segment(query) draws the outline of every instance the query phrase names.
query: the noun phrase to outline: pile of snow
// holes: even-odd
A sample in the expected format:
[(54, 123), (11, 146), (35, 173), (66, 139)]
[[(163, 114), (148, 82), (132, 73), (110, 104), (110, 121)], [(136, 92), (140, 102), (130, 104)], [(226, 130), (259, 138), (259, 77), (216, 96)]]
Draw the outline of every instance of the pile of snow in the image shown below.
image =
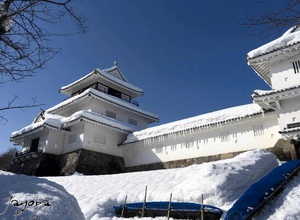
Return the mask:
[(1, 198), (0, 209), (0, 219), (43, 219), (52, 220), (65, 219), (80, 220), (85, 219), (76, 199), (71, 195), (60, 185), (46, 179), (22, 175), (15, 175), (0, 170), (0, 180), (1, 184), (0, 193)]
[(261, 55), (266, 54), (270, 52), (278, 50), (283, 48), (300, 42), (300, 33), (299, 28), (298, 26), (294, 26), (287, 31), (280, 37), (275, 40), (268, 43), (258, 48), (251, 51), (247, 54), (248, 59), (250, 58), (254, 58)]
[(67, 191), (75, 196), (86, 219), (91, 220), (115, 218), (112, 205), (122, 204), (127, 194), (127, 202), (142, 202), (144, 198), (144, 193), (146, 185), (148, 190), (147, 201), (168, 201), (172, 192), (172, 201), (180, 201), (201, 203), (201, 194), (204, 194), (204, 203), (207, 204), (217, 206), (225, 211), (229, 209), (232, 205), (243, 193), (248, 187), (274, 168), (279, 165), (274, 155), (264, 150), (256, 150), (244, 153), (234, 158), (215, 162), (205, 163), (198, 165), (194, 165), (184, 168), (119, 174), (113, 175), (91, 176), (85, 176), (75, 175), (67, 177), (47, 177), (47, 179), (64, 186)]
[(157, 126), (149, 128), (129, 134), (125, 143), (128, 143), (154, 137), (168, 134), (189, 129), (201, 127), (224, 122), (232, 120), (241, 119), (253, 115), (262, 113), (263, 109), (258, 105), (253, 103), (251, 104), (243, 105), (229, 108), (197, 116), (177, 121)]

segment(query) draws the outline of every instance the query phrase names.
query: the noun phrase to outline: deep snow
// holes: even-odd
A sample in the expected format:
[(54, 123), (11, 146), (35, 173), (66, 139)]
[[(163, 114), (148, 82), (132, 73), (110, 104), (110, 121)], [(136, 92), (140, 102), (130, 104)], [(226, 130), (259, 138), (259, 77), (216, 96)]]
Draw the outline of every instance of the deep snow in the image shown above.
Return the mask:
[[(111, 219), (117, 219), (114, 215), (112, 205), (122, 204), (127, 194), (127, 202), (139, 202), (143, 201), (145, 188), (147, 186), (148, 192), (147, 197), (147, 201), (168, 201), (171, 193), (174, 201), (180, 201), (200, 203), (202, 193), (204, 196), (204, 203), (216, 206), (220, 208), (224, 211), (223, 218), (226, 212), (248, 187), (271, 170), (279, 165), (274, 155), (264, 150), (254, 150), (239, 155), (234, 158), (181, 168), (143, 172), (127, 173), (111, 175), (90, 176), (86, 176), (78, 174), (72, 176), (60, 177), (47, 177), (43, 178), (29, 177), (22, 175), (13, 175), (3, 172), (0, 173), (0, 179), (2, 187), (0, 194), (4, 200), (0, 207), (0, 214), (9, 200), (6, 200), (12, 195), (21, 201), (25, 200), (29, 200), (37, 195), (41, 198), (48, 199), (51, 204), (51, 208), (38, 206), (30, 208), (26, 211), (30, 215), (30, 209), (34, 208), (34, 212), (45, 219), (74, 219), (74, 212), (78, 219), (82, 219), (81, 210), (86, 220)], [(300, 213), (299, 201), (300, 191), (300, 179), (298, 175), (291, 181), (286, 189), (281, 193), (277, 199), (268, 204), (260, 216), (256, 217), (256, 220), (267, 219), (271, 220), (278, 219), (294, 220), (299, 219)], [(10, 211), (1, 216), (0, 219), (9, 219), (14, 214), (15, 210), (10, 204), (9, 209)], [(155, 219), (167, 219), (162, 216)], [(77, 200), (81, 211), (79, 209), (74, 196)]]

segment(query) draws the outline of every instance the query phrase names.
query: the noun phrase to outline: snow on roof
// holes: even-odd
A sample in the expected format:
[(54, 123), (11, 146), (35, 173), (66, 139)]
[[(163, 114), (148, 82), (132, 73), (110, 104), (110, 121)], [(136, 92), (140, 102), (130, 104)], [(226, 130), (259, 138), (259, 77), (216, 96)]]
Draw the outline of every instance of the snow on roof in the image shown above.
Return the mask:
[(44, 119), (41, 121), (34, 123), (31, 124), (25, 127), (18, 131), (13, 132), (11, 136), (12, 139), (16, 138), (16, 137), (26, 133), (30, 132), (39, 128), (43, 126), (49, 126), (58, 130), (62, 129), (63, 130), (67, 129), (69, 127), (74, 124), (75, 121), (79, 121), (79, 119), (83, 119), (95, 122), (101, 124), (106, 125), (113, 128), (129, 132), (132, 132), (140, 129), (139, 127), (128, 123), (116, 120), (117, 119), (110, 118), (100, 114), (86, 110), (81, 110), (68, 117), (65, 117), (53, 114), (45, 113), (44, 115)]
[(94, 75), (95, 73), (98, 76), (102, 77), (116, 84), (131, 90), (137, 93), (142, 94), (143, 94), (143, 90), (140, 88), (131, 84), (127, 81), (123, 75), (122, 76), (126, 81), (121, 80), (110, 74), (109, 73), (108, 71), (112, 71), (110, 70), (117, 68), (119, 67), (113, 67), (103, 70), (102, 70), (98, 68), (81, 78), (72, 83), (67, 85), (60, 88), (60, 91), (63, 91), (71, 88), (72, 87), (76, 85), (78, 85)]
[(229, 120), (240, 119), (253, 115), (262, 113), (264, 111), (258, 104), (252, 103), (254, 104), (250, 104), (234, 107), (221, 110), (193, 117), (177, 121), (149, 128), (129, 134), (124, 144), (139, 141), (144, 139), (151, 138), (164, 135), (189, 129), (196, 128), (208, 125), (225, 122)]
[(276, 51), (295, 44), (300, 43), (300, 33), (298, 25), (291, 28), (287, 31), (280, 37), (258, 48), (251, 51), (247, 54), (247, 59), (250, 59)]
[(82, 98), (90, 94), (94, 95), (101, 99), (105, 101), (105, 100), (119, 107), (124, 108), (128, 110), (133, 111), (136, 113), (141, 114), (144, 116), (149, 117), (154, 121), (158, 121), (158, 116), (154, 114), (147, 111), (141, 109), (135, 105), (129, 102), (102, 92), (96, 90), (92, 88), (89, 88), (82, 93), (78, 95), (72, 97), (52, 107), (45, 111), (51, 113), (72, 103), (72, 104), (75, 103)]
[(143, 93), (143, 90), (142, 89), (127, 82), (121, 80), (117, 78), (110, 74), (109, 73), (110, 68), (108, 69), (103, 70), (97, 69), (97, 70), (101, 75), (115, 82), (116, 83), (121, 85), (125, 87), (135, 91), (139, 93)]
[(286, 88), (274, 90), (254, 90), (253, 94), (251, 95), (252, 97), (253, 98), (265, 96), (269, 95), (276, 94), (287, 91), (290, 91), (291, 90), (300, 88), (300, 85), (296, 85), (294, 86), (293, 86)]

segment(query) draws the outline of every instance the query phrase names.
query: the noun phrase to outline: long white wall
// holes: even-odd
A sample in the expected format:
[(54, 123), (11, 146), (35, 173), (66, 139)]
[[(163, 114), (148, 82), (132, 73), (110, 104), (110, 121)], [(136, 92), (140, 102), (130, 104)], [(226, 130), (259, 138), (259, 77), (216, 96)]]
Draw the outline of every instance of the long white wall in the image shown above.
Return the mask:
[(125, 164), (128, 167), (163, 162), (207, 156), (248, 150), (273, 147), (277, 141), (281, 136), (278, 132), (278, 123), (276, 113), (273, 112), (260, 115), (234, 122), (231, 122), (218, 127), (217, 126), (201, 129), (188, 131), (146, 140), (128, 144), (122, 146), (124, 156)]

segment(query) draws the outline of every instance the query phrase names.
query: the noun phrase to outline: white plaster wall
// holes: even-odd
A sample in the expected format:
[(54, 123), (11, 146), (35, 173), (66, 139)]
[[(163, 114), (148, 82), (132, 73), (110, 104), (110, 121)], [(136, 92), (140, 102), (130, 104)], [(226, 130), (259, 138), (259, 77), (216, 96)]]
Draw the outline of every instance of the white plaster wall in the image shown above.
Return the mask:
[(137, 121), (137, 126), (138, 126), (142, 129), (147, 127), (148, 123), (146, 119), (143, 117), (126, 110), (120, 108), (104, 102), (95, 99), (94, 98), (92, 102), (91, 109), (92, 111), (103, 115), (106, 115), (106, 110), (116, 113), (116, 119), (120, 121), (127, 122), (128, 124), (129, 118), (133, 119)]
[(295, 97), (283, 100), (280, 101), (281, 107), (281, 109), (277, 109), (279, 126), (279, 129), (282, 130), (285, 128), (287, 128), (287, 124), (295, 123), (300, 122), (300, 96), (296, 97)]
[[(81, 123), (78, 123), (73, 126), (71, 126), (71, 132), (65, 134), (63, 152), (61, 153), (66, 153), (81, 149), (83, 145), (84, 133), (84, 122), (79, 122)], [(69, 141), (71, 135), (73, 137), (71, 142)]]
[[(278, 132), (278, 123), (276, 113), (269, 113), (264, 116), (253, 116), (252, 118), (243, 120), (238, 122), (225, 124), (220, 127), (213, 127), (193, 132), (188, 132), (171, 136), (167, 136), (156, 139), (150, 139), (122, 146), (124, 156), (125, 164), (127, 167), (160, 162), (164, 162), (176, 160), (221, 154), (248, 150), (273, 147), (277, 141), (281, 136)], [(263, 135), (255, 136), (254, 137), (253, 126), (261, 126), (263, 123)], [(229, 140), (225, 141), (221, 141), (221, 132), (229, 132)]]
[(33, 139), (39, 138), (39, 140), (38, 149), (42, 150), (45, 153), (49, 153), (58, 155), (61, 154), (62, 150), (64, 137), (64, 133), (59, 132), (61, 131), (57, 131), (46, 129), (28, 136), (27, 136), (24, 142), (24, 144), (23, 148), (25, 151), (30, 150), (31, 144)]
[(62, 153), (64, 141), (64, 135), (66, 134), (60, 131), (49, 130), (48, 136), (45, 136), (45, 138), (41, 138), (40, 140), (41, 146), (44, 150), (45, 153), (47, 153), (59, 155)]
[(58, 110), (55, 114), (62, 115), (60, 116), (68, 117), (70, 116), (76, 112), (83, 110), (90, 110), (92, 102), (90, 97), (87, 98), (81, 101), (71, 105), (66, 108)]
[(294, 71), (292, 63), (293, 61), (300, 60), (300, 56), (299, 55), (290, 59), (286, 59), (284, 58), (280, 60), (279, 58), (275, 59), (272, 63), (271, 61), (270, 65), (271, 81), (273, 90), (274, 89), (281, 89), (299, 84), (300, 84), (300, 73), (295, 74)]
[(25, 141), (24, 139), (23, 151), (27, 151), (30, 150), (31, 144), (32, 144), (32, 140), (39, 138), (39, 139), (38, 149), (43, 150), (44, 153), (45, 151), (45, 149), (48, 144), (47, 138), (48, 139), (49, 130), (47, 129), (48, 130), (43, 130), (39, 132), (35, 133), (31, 135), (26, 136)]
[[(118, 145), (125, 141), (127, 135), (126, 133), (122, 133), (115, 130), (109, 129), (102, 126), (101, 126), (86, 122), (85, 127), (84, 133), (85, 133), (83, 145), (83, 149), (85, 149), (97, 152), (113, 155), (122, 157), (123, 155), (122, 148), (121, 150), (119, 146)], [(95, 138), (93, 137), (96, 135), (100, 135), (104, 137), (105, 137), (105, 143), (99, 143), (95, 142)]]

